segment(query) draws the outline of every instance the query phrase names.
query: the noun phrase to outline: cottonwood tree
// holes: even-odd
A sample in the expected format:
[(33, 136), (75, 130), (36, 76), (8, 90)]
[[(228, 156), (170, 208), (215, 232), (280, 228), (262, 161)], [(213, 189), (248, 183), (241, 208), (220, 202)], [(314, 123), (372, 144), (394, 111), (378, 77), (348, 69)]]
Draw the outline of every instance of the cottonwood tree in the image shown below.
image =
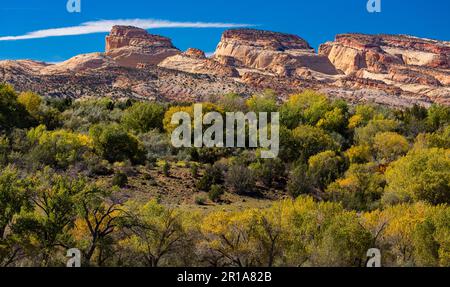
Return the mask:
[(57, 265), (58, 261), (56, 257), (61, 247), (65, 250), (71, 248), (73, 243), (70, 231), (73, 228), (76, 217), (75, 196), (83, 191), (86, 186), (86, 180), (82, 178), (71, 178), (57, 174), (49, 168), (45, 168), (44, 171), (38, 173), (30, 178), (33, 189), (31, 196), (31, 200), (34, 206), (33, 210), (21, 213), (12, 229), (20, 239), (21, 244), (37, 264), (42, 266)]
[(27, 180), (22, 178), (17, 170), (10, 166), (8, 166), (0, 172), (0, 266), (6, 267), (14, 263), (18, 258), (18, 256), (22, 253), (11, 231), (14, 224), (14, 218), (23, 210), (31, 208), (29, 199), (31, 186)]
[(450, 203), (450, 149), (443, 149), (434, 148), (430, 149), (419, 149), (413, 150), (406, 156), (393, 163), (386, 171), (386, 178), (387, 182), (386, 193), (383, 198), (385, 203), (392, 203), (410, 201), (418, 201), (423, 200), (433, 204), (446, 204)]
[(276, 205), (271, 208), (264, 211), (256, 211), (257, 222), (254, 234), (255, 243), (261, 257), (260, 266), (272, 267), (281, 261), (284, 251), (288, 247), (286, 246), (287, 240), (287, 234), (286, 230), (287, 226), (283, 217), (283, 211), (280, 205)]
[(258, 265), (259, 258), (253, 237), (255, 230), (257, 219), (253, 210), (248, 210), (238, 213), (216, 212), (205, 217), (201, 225), (201, 231), (204, 237), (203, 247), (207, 249), (209, 253), (217, 254), (218, 260), (223, 261), (222, 265), (240, 267), (249, 267)]
[(125, 207), (125, 213), (121, 223), (125, 237), (119, 244), (131, 253), (132, 257), (132, 263), (136, 264), (136, 257), (141, 258), (144, 265), (150, 267), (156, 267), (160, 265), (162, 260), (176, 251), (181, 245), (181, 241), (185, 238), (185, 233), (183, 229), (181, 214), (171, 209), (167, 209), (153, 200), (142, 206), (138, 206), (135, 202), (128, 202)]
[(122, 211), (121, 206), (117, 199), (113, 198), (112, 191), (96, 186), (89, 186), (77, 196), (76, 201), (77, 212), (79, 217), (76, 222), (76, 235), (82, 242), (82, 251), (87, 264), (91, 265), (94, 256), (97, 250), (97, 258), (96, 262), (98, 266), (102, 266), (107, 257), (104, 251), (108, 248), (108, 244), (113, 241), (111, 237), (114, 232), (117, 231), (120, 217)]

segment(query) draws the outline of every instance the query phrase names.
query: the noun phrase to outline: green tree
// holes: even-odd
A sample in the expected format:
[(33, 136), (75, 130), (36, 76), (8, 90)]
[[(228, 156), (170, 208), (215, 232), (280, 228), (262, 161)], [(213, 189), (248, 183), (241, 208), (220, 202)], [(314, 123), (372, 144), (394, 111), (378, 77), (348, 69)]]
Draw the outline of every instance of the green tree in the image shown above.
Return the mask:
[(75, 223), (74, 236), (84, 256), (84, 264), (91, 265), (95, 255), (97, 266), (102, 266), (106, 258), (106, 251), (114, 240), (112, 236), (119, 229), (118, 226), (122, 210), (120, 205), (113, 196), (113, 192), (95, 185), (89, 185), (81, 192), (74, 199), (78, 217)]
[(163, 126), (163, 121), (165, 110), (163, 106), (157, 103), (137, 102), (132, 106), (125, 111), (122, 117), (122, 122), (125, 127), (130, 130), (140, 133), (144, 133), (149, 131), (153, 129), (157, 129), (162, 130)]
[[(312, 197), (305, 197), (301, 196), (294, 200), (287, 200), (274, 204), (273, 208), (279, 215), (282, 220), (282, 224), (284, 232), (284, 236), (285, 245), (283, 255), (288, 266), (327, 266), (327, 256), (317, 252), (324, 249), (324, 247), (319, 248), (324, 233), (333, 222), (333, 218), (343, 213), (343, 207), (336, 203), (315, 201)], [(346, 249), (341, 252), (350, 252)]]
[(332, 132), (336, 132), (343, 133), (348, 125), (346, 114), (341, 108), (336, 107), (332, 110), (325, 113), (323, 117), (318, 121), (317, 126), (317, 127), (322, 128), (328, 131)]
[(30, 91), (29, 91), (19, 94), (18, 98), (18, 102), (23, 105), (26, 109), (33, 117), (37, 118), (42, 102), (42, 98), (38, 95)]
[(427, 123), (431, 130), (434, 131), (438, 130), (439, 128), (449, 124), (450, 122), (450, 109), (448, 106), (444, 106), (435, 104), (428, 109), (428, 112)]
[(10, 145), (10, 141), (7, 136), (1, 135), (0, 136), (0, 166), (4, 165), (8, 162), (8, 158), (9, 154), (11, 151)]
[(215, 165), (207, 165), (207, 166), (200, 180), (197, 182), (196, 187), (200, 190), (205, 191), (209, 191), (212, 185), (217, 185), (223, 182), (223, 172), (221, 168), (219, 166)]
[(431, 133), (422, 134), (418, 135), (416, 139), (415, 146), (419, 147), (420, 148), (434, 148), (432, 147), (450, 149), (450, 125), (441, 130), (440, 130), (430, 134)]
[(325, 151), (309, 158), (308, 164), (309, 172), (311, 178), (317, 188), (324, 190), (328, 185), (336, 180), (340, 176), (345, 164), (344, 160), (338, 155), (333, 151)]
[(126, 132), (122, 127), (117, 124), (113, 124), (107, 125), (101, 124), (91, 127), (90, 132), (91, 138), (93, 139), (94, 147), (98, 154), (107, 160), (111, 163), (121, 161), (130, 160), (136, 163), (142, 162), (144, 157), (144, 153), (140, 143), (134, 136)]
[(0, 83), (0, 131), (10, 131), (13, 127), (22, 128), (26, 128), (32, 125), (32, 119), (30, 115), (22, 104), (18, 102), (18, 97), (16, 92), (11, 86)]
[(167, 161), (165, 161), (162, 167), (162, 171), (164, 175), (164, 176), (168, 177), (170, 176), (171, 166), (169, 162)]
[(373, 152), (372, 152), (370, 147), (367, 145), (355, 145), (357, 146), (353, 146), (346, 151), (345, 155), (348, 159), (350, 163), (355, 164), (361, 164), (371, 162), (374, 158)]
[(300, 164), (293, 169), (290, 174), (287, 185), (287, 191), (294, 199), (301, 195), (308, 194), (312, 194), (314, 191), (313, 185), (313, 181), (308, 173), (308, 169), (307, 165)]
[(74, 163), (82, 161), (87, 154), (92, 151), (93, 147), (92, 141), (89, 136), (70, 132), (65, 130), (49, 131), (46, 130), (45, 126), (41, 125), (30, 130), (27, 134), (28, 139), (33, 146), (29, 154), (32, 164), (38, 164), (49, 165), (58, 168), (66, 168)]
[(261, 160), (255, 163), (250, 166), (259, 180), (267, 187), (269, 188), (273, 187), (274, 183), (278, 182), (285, 176), (286, 172), (286, 168), (283, 162), (278, 158), (273, 159), (267, 159)]
[(281, 137), (281, 146), (285, 145), (289, 149), (296, 153), (296, 156), (292, 155), (292, 157), (288, 159), (292, 161), (298, 159), (306, 163), (309, 158), (314, 155), (323, 151), (330, 150), (334, 151), (337, 150), (337, 145), (331, 136), (321, 129), (316, 127), (305, 125), (303, 125), (298, 127), (291, 132), (291, 138), (287, 138)]
[(120, 188), (124, 188), (128, 183), (128, 177), (125, 173), (121, 172), (115, 174), (112, 180), (112, 185)]
[(208, 194), (209, 199), (214, 202), (219, 202), (221, 199), (221, 197), (224, 193), (224, 189), (222, 186), (218, 185), (212, 185)]
[(329, 185), (326, 191), (330, 200), (342, 202), (343, 206), (349, 209), (362, 210), (371, 210), (377, 207), (382, 196), (385, 184), (385, 179), (378, 166), (373, 163), (368, 163), (366, 164), (352, 164), (345, 174), (344, 178), (339, 179), (333, 183)]
[(377, 112), (375, 107), (371, 105), (357, 105), (355, 108), (354, 114), (349, 120), (349, 125), (348, 127), (352, 129), (364, 126), (368, 124), (370, 120), (374, 119), (375, 117), (380, 118), (379, 114), (377, 117)]
[(53, 266), (59, 264), (58, 255), (58, 251), (64, 252), (73, 245), (73, 240), (70, 232), (74, 225), (76, 214), (75, 199), (77, 194), (81, 193), (86, 187), (86, 179), (82, 178), (72, 178), (55, 174), (53, 170), (47, 168), (30, 178), (33, 187), (32, 202), (35, 208), (30, 211), (21, 212), (20, 216), (16, 219), (16, 223), (13, 227), (13, 232), (19, 236), (20, 243), (36, 264), (44, 266)]
[(423, 200), (433, 204), (450, 203), (450, 150), (433, 148), (431, 149), (419, 149), (413, 150), (406, 156), (393, 163), (386, 171), (386, 179), (388, 184), (386, 188), (386, 194), (384, 199), (386, 203), (391, 202), (395, 203), (413, 200)]
[(397, 130), (399, 126), (398, 122), (394, 120), (376, 119), (377, 120), (372, 120), (365, 126), (355, 129), (355, 141), (360, 145), (372, 145), (375, 137), (378, 133), (389, 132), (393, 132)]
[(1, 171), (0, 172), (0, 267), (4, 267), (14, 263), (20, 251), (20, 249), (11, 231), (15, 223), (14, 218), (19, 215), (22, 210), (27, 210), (31, 208), (30, 201), (31, 186), (27, 180), (20, 177), (19, 171), (11, 166), (8, 166)]
[[(142, 262), (144, 266), (153, 267), (159, 266), (165, 258), (180, 250), (182, 242), (186, 235), (183, 227), (181, 214), (171, 209), (167, 209), (153, 200), (142, 206), (135, 205), (137, 203), (130, 202), (125, 205), (125, 216), (122, 220), (122, 224), (126, 237), (119, 244), (131, 253), (129, 254), (133, 263)], [(136, 260), (136, 258), (142, 259), (142, 261)]]
[(414, 253), (414, 260), (419, 266), (423, 266), (428, 267), (438, 266), (439, 256), (439, 243), (435, 240), (436, 232), (436, 227), (430, 218), (425, 218), (423, 222), (417, 225), (414, 231), (413, 237)]
[(332, 110), (332, 106), (326, 96), (323, 94), (318, 93), (312, 90), (305, 90), (303, 93), (291, 96), (287, 102), (280, 107), (280, 117), (281, 123), (289, 129), (293, 129), (302, 124), (316, 125), (324, 116), (328, 111)]
[(331, 266), (340, 267), (344, 266), (349, 267), (363, 267), (366, 260), (366, 254), (368, 249), (371, 248), (372, 238), (371, 234), (361, 225), (355, 212), (344, 212), (335, 215), (323, 233), (319, 241), (315, 256), (313, 256), (313, 261), (314, 265), (323, 266)]
[(213, 259), (219, 266), (226, 266), (245, 267), (258, 266), (261, 259), (256, 249), (254, 233), (257, 222), (257, 211), (252, 209), (241, 212), (225, 212), (221, 211), (212, 213), (203, 218), (200, 228), (204, 239), (203, 245), (209, 257), (217, 257)]
[(373, 145), (376, 152), (378, 160), (383, 161), (388, 163), (394, 161), (399, 157), (404, 155), (408, 152), (409, 148), (409, 144), (406, 138), (399, 134), (392, 132), (383, 132), (385, 133), (380, 133), (375, 136)]
[(254, 95), (249, 99), (245, 102), (249, 110), (258, 113), (262, 112), (266, 112), (268, 113), (277, 111), (278, 107), (277, 106), (277, 101), (276, 103), (277, 98), (276, 94), (271, 90), (267, 90), (260, 94)]
[(426, 132), (428, 127), (426, 122), (428, 111), (426, 108), (418, 105), (414, 105), (413, 107), (395, 111), (396, 118), (402, 122), (402, 126), (403, 134), (409, 137), (414, 137), (421, 133)]

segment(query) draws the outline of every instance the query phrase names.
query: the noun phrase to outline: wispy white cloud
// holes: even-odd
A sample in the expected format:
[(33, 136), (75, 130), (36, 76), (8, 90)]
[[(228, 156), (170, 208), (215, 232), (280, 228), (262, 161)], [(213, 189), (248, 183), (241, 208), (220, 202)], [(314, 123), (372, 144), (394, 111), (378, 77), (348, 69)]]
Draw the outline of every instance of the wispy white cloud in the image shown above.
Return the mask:
[(77, 26), (56, 28), (34, 31), (22, 35), (14, 36), (1, 36), (0, 41), (10, 41), (34, 39), (53, 37), (67, 36), (82, 35), (100, 33), (109, 32), (114, 25), (126, 25), (133, 26), (145, 29), (166, 28), (233, 28), (254, 26), (250, 24), (228, 23), (200, 22), (181, 22), (153, 19), (120, 19), (116, 20), (104, 20), (85, 22)]

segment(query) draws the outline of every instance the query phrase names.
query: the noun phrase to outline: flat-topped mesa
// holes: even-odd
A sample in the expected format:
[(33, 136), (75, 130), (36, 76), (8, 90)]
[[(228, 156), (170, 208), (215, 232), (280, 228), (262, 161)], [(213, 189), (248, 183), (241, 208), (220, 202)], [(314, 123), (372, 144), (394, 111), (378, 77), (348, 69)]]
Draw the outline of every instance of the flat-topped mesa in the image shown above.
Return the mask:
[(367, 48), (385, 46), (395, 47), (439, 54), (450, 54), (450, 45), (446, 42), (404, 35), (386, 35), (382, 34), (378, 35), (373, 35), (354, 33), (348, 34), (340, 34), (336, 36), (336, 42), (352, 45), (352, 44), (359, 44), (363, 48)]
[(150, 34), (145, 30), (140, 28), (129, 26), (114, 26), (109, 34), (106, 38), (106, 53), (114, 49), (131, 46), (136, 47), (147, 47), (151, 46), (156, 47), (175, 48), (172, 43), (171, 39), (162, 36)]
[[(307, 42), (301, 38), (295, 35), (249, 29), (233, 29), (224, 32), (220, 42), (217, 47), (214, 58), (218, 61), (224, 63), (233, 63), (236, 67), (262, 70), (265, 72), (270, 72), (282, 76), (295, 76), (299, 74), (297, 69), (302, 68), (307, 68), (321, 73), (330, 74), (336, 74), (336, 71), (327, 58), (323, 56), (318, 56)], [(301, 73), (305, 72), (302, 69)]]
[(420, 66), (430, 68), (450, 69), (450, 45), (448, 42), (438, 41), (402, 35), (375, 35), (353, 34), (342, 34), (336, 36), (335, 42), (328, 42), (320, 46), (318, 54), (327, 56), (336, 67), (348, 74), (355, 72), (361, 69), (366, 69), (369, 71), (379, 73), (387, 73), (392, 65), (405, 65)]
[(106, 55), (117, 61), (119, 65), (127, 67), (137, 67), (141, 65), (157, 65), (166, 58), (181, 53), (178, 49), (174, 47), (170, 39), (162, 36), (149, 34), (146, 30), (130, 26), (114, 26), (110, 34), (106, 38)]
[(245, 43), (252, 46), (259, 47), (266, 50), (282, 51), (294, 49), (310, 50), (312, 49), (308, 43), (303, 39), (298, 36), (294, 35), (262, 30), (250, 29), (232, 29), (224, 32), (222, 36), (222, 42), (230, 42), (237, 41), (242, 44)]

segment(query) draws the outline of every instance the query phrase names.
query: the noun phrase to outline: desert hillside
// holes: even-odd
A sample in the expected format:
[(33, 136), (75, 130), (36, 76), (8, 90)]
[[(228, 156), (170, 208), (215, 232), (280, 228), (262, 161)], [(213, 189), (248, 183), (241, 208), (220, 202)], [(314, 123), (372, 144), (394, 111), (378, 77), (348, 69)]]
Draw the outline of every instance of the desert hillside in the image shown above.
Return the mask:
[(308, 89), (318, 90), (336, 98), (341, 98), (353, 103), (370, 102), (399, 107), (405, 107), (417, 104), (428, 107), (431, 103), (450, 104), (450, 46), (448, 42), (424, 39), (408, 36), (345, 34), (337, 35), (335, 40), (321, 45), (318, 52), (314, 51), (307, 41), (295, 35), (249, 29), (238, 29), (225, 31), (213, 57), (206, 57), (202, 51), (192, 48), (182, 52), (174, 46), (169, 38), (150, 34), (142, 29), (126, 26), (115, 26), (107, 37), (105, 52), (77, 56), (65, 62), (53, 65), (30, 61), (0, 61), (0, 81), (10, 83), (19, 91), (32, 90), (46, 96), (79, 98), (84, 97), (94, 97), (100, 94), (115, 98), (129, 98), (188, 102), (199, 101), (213, 95), (234, 92), (247, 97), (268, 88), (275, 90), (281, 99), (286, 99), (288, 95)]

